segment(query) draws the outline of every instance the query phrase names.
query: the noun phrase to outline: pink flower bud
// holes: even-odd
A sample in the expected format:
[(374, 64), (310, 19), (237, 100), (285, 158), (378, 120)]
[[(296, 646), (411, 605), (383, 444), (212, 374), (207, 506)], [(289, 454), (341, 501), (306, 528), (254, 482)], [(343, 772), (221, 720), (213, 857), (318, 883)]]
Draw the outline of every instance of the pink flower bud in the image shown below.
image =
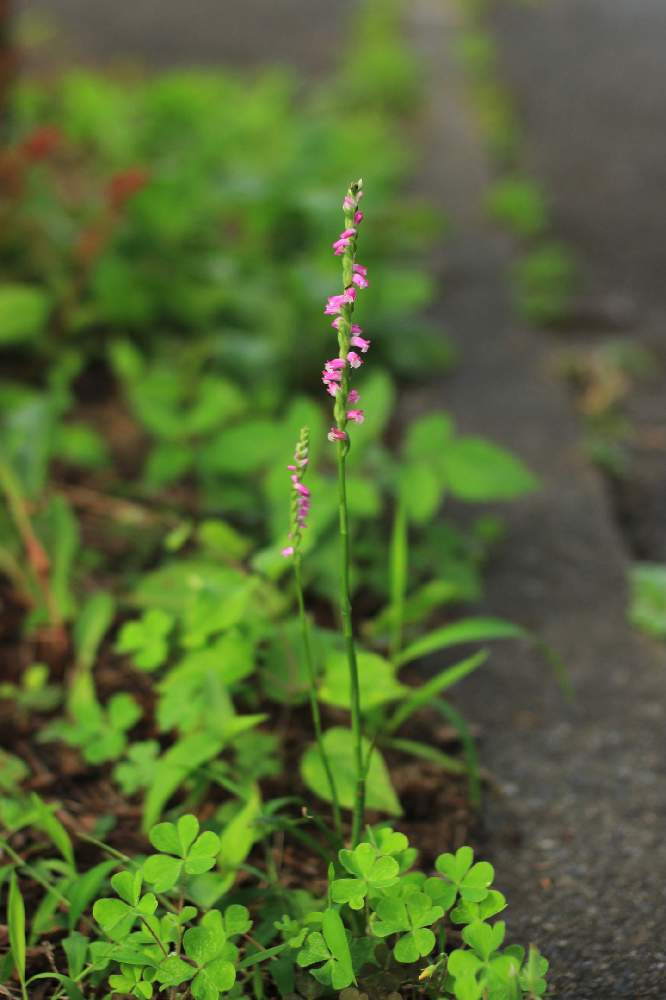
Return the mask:
[(359, 392), (355, 389), (351, 389), (348, 394), (347, 401), (350, 403), (356, 403), (360, 400), (360, 396)]
[(286, 558), (294, 554), (294, 546), (285, 546), (281, 551), (282, 556)]
[(356, 211), (354, 215), (354, 223), (359, 224), (363, 221), (364, 215), (365, 214), (361, 211)]
[(360, 409), (352, 409), (347, 412), (347, 418), (359, 424), (363, 423), (365, 418), (364, 411)]
[(329, 441), (334, 442), (338, 440), (346, 440), (347, 436), (345, 432), (335, 427), (331, 427), (329, 431), (327, 436)]
[(354, 347), (358, 347), (362, 353), (366, 353), (371, 345), (371, 341), (362, 337), (358, 336), (353, 336), (350, 341), (350, 342)]
[(359, 368), (363, 363), (363, 361), (359, 355), (354, 351), (350, 351), (347, 355), (347, 359), (352, 368)]

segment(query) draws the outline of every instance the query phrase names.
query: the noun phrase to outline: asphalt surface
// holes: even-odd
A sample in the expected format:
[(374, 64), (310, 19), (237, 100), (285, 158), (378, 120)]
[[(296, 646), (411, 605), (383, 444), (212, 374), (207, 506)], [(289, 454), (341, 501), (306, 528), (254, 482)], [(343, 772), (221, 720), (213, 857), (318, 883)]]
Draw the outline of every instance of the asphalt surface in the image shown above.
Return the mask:
[(30, 11), (32, 17), (44, 16), (60, 29), (73, 58), (103, 65), (131, 61), (154, 68), (208, 64), (212, 65), (293, 64), (309, 74), (325, 73), (335, 61), (338, 46), (348, 25), (348, 17), (358, 0), (241, 0), (194, 0), (190, 3), (174, 0), (35, 0), (14, 0), (15, 11)]
[(507, 542), (489, 570), (487, 608), (528, 625), (564, 658), (576, 695), (571, 706), (559, 693), (549, 666), (536, 651), (496, 646), (490, 669), (463, 682), (457, 696), (467, 715), (483, 726), (482, 756), (503, 784), (503, 794), (487, 800), (488, 850), (497, 868), (497, 881), (511, 902), (507, 915), (511, 939), (536, 942), (550, 958), (556, 995), (567, 1000), (661, 999), (666, 985), (666, 845), (663, 834), (666, 811), (666, 658), (662, 649), (632, 632), (626, 621), (627, 553), (610, 508), (603, 483), (582, 452), (579, 426), (564, 387), (554, 373), (553, 344), (544, 335), (522, 329), (508, 301), (508, 271), (512, 263), (512, 246), (487, 220), (482, 203), (492, 173), (464, 77), (457, 65), (454, 46), (460, 29), (455, 0), (421, 0), (413, 9), (414, 33), (430, 69), (431, 95), (420, 187), (449, 213), (453, 231), (437, 260), (442, 295), (435, 314), (460, 346), (463, 364), (437, 397), (416, 399), (415, 406), (438, 401), (454, 413), (462, 429), (490, 436), (518, 452), (542, 480), (541, 493), (506, 508)]

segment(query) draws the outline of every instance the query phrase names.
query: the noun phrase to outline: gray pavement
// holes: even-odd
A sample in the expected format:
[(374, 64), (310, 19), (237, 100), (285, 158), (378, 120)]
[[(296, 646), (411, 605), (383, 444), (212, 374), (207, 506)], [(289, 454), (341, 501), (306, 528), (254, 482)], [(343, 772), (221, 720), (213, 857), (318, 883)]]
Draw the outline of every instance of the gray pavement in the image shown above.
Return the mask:
[(572, 706), (560, 696), (548, 666), (536, 652), (506, 647), (493, 649), (491, 669), (465, 680), (456, 696), (468, 715), (483, 726), (482, 755), (505, 787), (487, 803), (488, 851), (496, 865), (498, 885), (508, 893), (510, 938), (537, 942), (551, 959), (556, 996), (571, 1000), (644, 999), (662, 997), (666, 986), (666, 845), (663, 834), (666, 811), (666, 763), (663, 746), (666, 717), (666, 658), (662, 650), (631, 631), (626, 620), (626, 555), (601, 482), (582, 454), (579, 429), (565, 390), (553, 373), (550, 341), (540, 334), (521, 329), (507, 300), (511, 246), (488, 222), (482, 207), (491, 174), (469, 96), (453, 52), (459, 28), (454, 0), (421, 0), (413, 9), (414, 34), (428, 61), (432, 94), (420, 182), (423, 192), (448, 210), (454, 232), (438, 259), (441, 299), (435, 313), (461, 347), (462, 367), (435, 398), (418, 398), (416, 405), (437, 402), (453, 411), (462, 429), (489, 435), (517, 451), (542, 478), (541, 493), (507, 508), (508, 541), (489, 571), (488, 608), (534, 628), (567, 662), (576, 695)]
[(209, 0), (36, 0), (14, 0), (15, 9), (45, 16), (60, 28), (73, 57), (103, 65), (131, 61), (150, 67), (209, 65), (295, 64), (302, 70), (316, 75), (329, 70), (337, 55), (337, 47), (348, 24), (348, 16), (359, 0)]

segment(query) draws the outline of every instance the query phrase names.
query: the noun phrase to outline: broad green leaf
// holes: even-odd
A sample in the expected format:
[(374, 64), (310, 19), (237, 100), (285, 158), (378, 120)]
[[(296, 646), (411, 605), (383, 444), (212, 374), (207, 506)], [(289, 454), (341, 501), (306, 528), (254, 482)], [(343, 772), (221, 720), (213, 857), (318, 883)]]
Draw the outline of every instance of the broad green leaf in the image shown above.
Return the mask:
[(419, 460), (400, 464), (398, 476), (398, 487), (400, 502), (403, 507), (410, 522), (420, 525), (425, 524), (433, 518), (439, 508), (443, 498), (444, 488), (441, 477), (432, 461)]
[(449, 490), (460, 500), (481, 502), (512, 499), (537, 489), (537, 479), (516, 456), (482, 438), (468, 437), (458, 437), (449, 442), (440, 457)]
[[(401, 698), (408, 689), (395, 679), (395, 667), (377, 653), (358, 651), (357, 658), (360, 691), (361, 711), (367, 712), (378, 706)], [(349, 709), (351, 704), (350, 679), (346, 653), (334, 651), (326, 659), (324, 679), (319, 691), (319, 698), (327, 704)]]
[(458, 644), (506, 638), (525, 638), (528, 634), (524, 628), (500, 619), (478, 617), (463, 619), (437, 629), (412, 643), (396, 657), (396, 665), (401, 666), (416, 659)]
[[(352, 734), (350, 730), (335, 726), (324, 733), (324, 746), (336, 779), (338, 797), (342, 808), (353, 809), (356, 781)], [(367, 775), (366, 802), (368, 808), (395, 815), (401, 815), (401, 808), (391, 782), (389, 773), (381, 753), (375, 748), (372, 753)], [(326, 801), (330, 801), (325, 769), (316, 746), (311, 746), (301, 759), (301, 772), (303, 779), (312, 792)], [(365, 760), (371, 749), (371, 743), (365, 738), (362, 745)]]
[(258, 418), (253, 420), (247, 420), (237, 426), (221, 430), (200, 452), (200, 460), (209, 472), (239, 475), (246, 475), (258, 471), (271, 463), (279, 452), (282, 441), (282, 430), (274, 421)]
[(0, 348), (37, 339), (44, 331), (51, 307), (50, 297), (43, 287), (17, 284), (1, 284), (0, 289)]
[(419, 418), (410, 423), (406, 432), (403, 448), (403, 454), (406, 459), (419, 461), (432, 462), (433, 456), (438, 459), (449, 445), (454, 435), (454, 426), (452, 418), (448, 414), (441, 412), (434, 412)]

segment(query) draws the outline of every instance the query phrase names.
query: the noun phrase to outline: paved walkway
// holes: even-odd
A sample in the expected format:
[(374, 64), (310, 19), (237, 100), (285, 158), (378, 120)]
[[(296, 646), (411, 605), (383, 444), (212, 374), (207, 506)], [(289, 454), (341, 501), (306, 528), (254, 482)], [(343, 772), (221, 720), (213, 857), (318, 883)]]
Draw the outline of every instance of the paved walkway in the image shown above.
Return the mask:
[(581, 453), (579, 430), (563, 386), (553, 375), (547, 338), (521, 329), (507, 301), (510, 246), (488, 223), (482, 208), (489, 169), (464, 80), (454, 58), (458, 27), (455, 0), (422, 0), (413, 7), (414, 32), (430, 68), (431, 96), (421, 181), (424, 192), (448, 211), (455, 231), (440, 253), (441, 304), (435, 313), (461, 346), (462, 368), (443, 388), (440, 403), (453, 411), (464, 430), (487, 434), (516, 450), (543, 479), (539, 495), (507, 508), (508, 542), (490, 572), (488, 607), (531, 626), (566, 659), (576, 691), (574, 706), (564, 703), (541, 656), (507, 647), (494, 651), (491, 668), (463, 683), (459, 698), (469, 716), (484, 726), (482, 757), (505, 784), (505, 796), (488, 803), (488, 847), (511, 905), (508, 915), (512, 938), (538, 942), (551, 958), (557, 996), (568, 1000), (661, 999), (666, 981), (666, 839), (666, 766), (664, 755), (666, 712), (666, 659), (655, 646), (631, 632), (626, 622), (626, 558), (600, 481)]

